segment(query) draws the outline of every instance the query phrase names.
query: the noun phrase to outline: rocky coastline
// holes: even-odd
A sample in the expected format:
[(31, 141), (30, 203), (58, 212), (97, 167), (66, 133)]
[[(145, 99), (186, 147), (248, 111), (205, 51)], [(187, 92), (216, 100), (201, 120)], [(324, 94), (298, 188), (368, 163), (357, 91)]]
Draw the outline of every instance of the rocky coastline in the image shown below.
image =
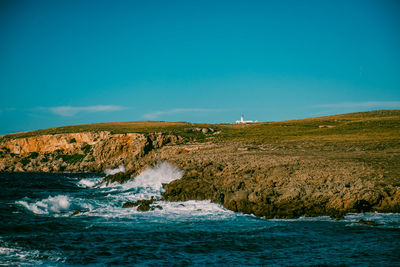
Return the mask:
[[(103, 183), (122, 182), (132, 179), (146, 168), (160, 161), (167, 161), (184, 171), (183, 178), (164, 185), (163, 200), (171, 201), (204, 200), (208, 199), (233, 211), (247, 213), (266, 218), (295, 218), (301, 216), (318, 216), (327, 215), (339, 219), (349, 212), (400, 212), (400, 143), (398, 138), (385, 138), (366, 140), (361, 142), (348, 140), (333, 142), (316, 138), (273, 142), (247, 142), (236, 139), (214, 140), (210, 138), (199, 141), (175, 134), (164, 132), (142, 133), (125, 133), (115, 134), (109, 131), (91, 131), (85, 132), (40, 135), (21, 138), (0, 139), (0, 172), (101, 172), (124, 165), (127, 172), (107, 176)], [(202, 135), (214, 137), (215, 130), (208, 128), (204, 130), (197, 127)], [(319, 131), (334, 130), (330, 127), (319, 127)], [(148, 208), (150, 202), (134, 204)]]

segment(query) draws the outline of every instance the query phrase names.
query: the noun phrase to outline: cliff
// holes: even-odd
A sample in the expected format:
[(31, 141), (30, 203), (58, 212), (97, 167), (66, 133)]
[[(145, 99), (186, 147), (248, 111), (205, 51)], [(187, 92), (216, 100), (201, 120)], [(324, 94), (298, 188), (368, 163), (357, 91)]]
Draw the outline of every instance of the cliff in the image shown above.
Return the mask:
[(303, 215), (309, 216), (328, 215), (339, 218), (348, 212), (400, 212), (400, 111), (375, 111), (293, 121), (244, 125), (203, 125), (184, 123), (144, 122), (103, 124), (57, 128), (3, 137), (0, 141), (0, 171), (81, 171), (100, 172), (123, 164), (127, 168), (127, 173), (106, 177), (105, 182), (119, 181), (123, 182), (132, 178), (146, 167), (164, 159), (184, 170), (183, 178), (166, 185), (163, 199), (171, 201), (197, 199), (209, 199), (235, 211), (254, 214), (263, 217), (293, 218)]
[(168, 144), (176, 144), (184, 140), (177, 136), (159, 133), (147, 134), (130, 133), (120, 134), (111, 134), (110, 132), (102, 131), (97, 132), (72, 133), (49, 135), (43, 135), (24, 138), (6, 140), (0, 143), (1, 153), (2, 157), (0, 160), (0, 171), (4, 171), (55, 172), (65, 171), (72, 172), (102, 172), (106, 169), (115, 168), (123, 164), (129, 170), (138, 169), (137, 161), (142, 159), (152, 151)]

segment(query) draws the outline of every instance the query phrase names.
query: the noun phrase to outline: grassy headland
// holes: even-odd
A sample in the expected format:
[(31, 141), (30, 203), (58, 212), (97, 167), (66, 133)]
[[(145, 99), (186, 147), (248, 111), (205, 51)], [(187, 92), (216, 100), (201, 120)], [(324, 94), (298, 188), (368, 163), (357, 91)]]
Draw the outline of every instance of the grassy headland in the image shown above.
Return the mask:
[[(22, 138), (41, 135), (50, 135), (66, 133), (91, 132), (107, 131), (118, 134), (131, 133), (149, 133), (160, 132), (177, 135), (189, 138), (193, 141), (209, 141), (213, 142), (236, 141), (241, 141), (256, 144), (275, 142), (308, 141), (343, 142), (355, 142), (389, 140), (400, 140), (399, 136), (400, 130), (400, 110), (380, 110), (378, 111), (362, 112), (286, 121), (257, 123), (251, 124), (209, 124), (178, 122), (150, 121), (119, 122), (101, 123), (82, 125), (66, 126), (6, 135), (1, 138), (0, 141), (11, 139)], [(210, 135), (205, 135), (198, 131), (193, 131), (193, 127), (202, 128), (211, 128), (220, 134)]]

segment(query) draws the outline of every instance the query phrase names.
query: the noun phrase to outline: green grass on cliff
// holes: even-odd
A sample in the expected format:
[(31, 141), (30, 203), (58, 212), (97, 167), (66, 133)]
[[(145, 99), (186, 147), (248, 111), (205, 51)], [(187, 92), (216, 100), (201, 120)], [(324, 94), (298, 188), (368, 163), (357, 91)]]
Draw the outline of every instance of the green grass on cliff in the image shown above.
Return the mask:
[(386, 110), (384, 111), (376, 111), (346, 114), (296, 120), (255, 124), (237, 125), (224, 125), (224, 130), (219, 138), (222, 140), (238, 140), (246, 142), (261, 143), (293, 141), (323, 141), (327, 142), (356, 141), (391, 140), (395, 139), (400, 141), (400, 110)]
[[(197, 124), (182, 122), (165, 122), (149, 121), (100, 123), (85, 125), (79, 125), (60, 127), (8, 135), (2, 137), (0, 141), (4, 140), (49, 134), (55, 134), (79, 132), (100, 131), (109, 131), (113, 133), (147, 133), (160, 132), (178, 135), (188, 138), (194, 141), (209, 141), (214, 142), (237, 141), (256, 144), (267, 143), (276, 143), (296, 141), (349, 142), (391, 141), (399, 143), (400, 139), (400, 110), (383, 110), (379, 111), (375, 111), (345, 114), (289, 121), (273, 122), (240, 125), (232, 124)], [(204, 134), (200, 131), (192, 131), (196, 128), (211, 128), (221, 133), (215, 134), (210, 133)]]

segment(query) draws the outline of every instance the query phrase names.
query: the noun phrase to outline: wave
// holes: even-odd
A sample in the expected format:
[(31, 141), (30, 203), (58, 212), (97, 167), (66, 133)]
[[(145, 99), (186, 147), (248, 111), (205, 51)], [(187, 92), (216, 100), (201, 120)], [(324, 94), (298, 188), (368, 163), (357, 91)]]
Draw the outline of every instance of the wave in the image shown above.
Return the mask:
[(76, 183), (79, 187), (88, 188), (92, 188), (96, 186), (101, 183), (102, 178), (98, 178), (94, 177), (96, 178), (85, 178), (80, 180)]
[(0, 239), (0, 265), (9, 265), (14, 266), (17, 262), (19, 266), (20, 265), (30, 265), (34, 266), (41, 265), (54, 265), (54, 263), (61, 263), (65, 262), (65, 258), (61, 256), (59, 252), (53, 251), (41, 252), (37, 250), (30, 250), (20, 247), (17, 245), (12, 245)]
[(141, 173), (135, 177), (133, 181), (129, 181), (126, 183), (122, 184), (122, 186), (125, 190), (133, 188), (148, 188), (154, 191), (159, 191), (161, 194), (163, 190), (162, 185), (166, 184), (178, 179), (182, 178), (183, 174), (183, 171), (171, 165), (166, 162), (159, 162), (152, 168), (148, 168)]
[(77, 210), (86, 210), (88, 211), (93, 209), (93, 206), (87, 200), (83, 199), (76, 198), (72, 198), (66, 195), (58, 195), (54, 196), (50, 196), (46, 199), (38, 200), (36, 201), (27, 197), (22, 200), (16, 202), (16, 204), (22, 206), (31, 212), (35, 214), (46, 215), (54, 215), (56, 216), (61, 215), (68, 215), (73, 212)]
[(163, 191), (163, 184), (166, 184), (178, 179), (182, 178), (184, 172), (176, 167), (171, 165), (166, 162), (158, 162), (154, 167), (150, 167), (146, 169), (132, 180), (122, 184), (118, 183), (113, 183), (109, 185), (102, 185), (101, 188), (107, 192), (112, 193), (119, 192), (119, 197), (123, 197), (127, 200), (151, 199), (151, 197), (160, 198)]
[(121, 172), (125, 172), (126, 171), (124, 165), (120, 165), (118, 168), (112, 169), (107, 169), (104, 171), (106, 175), (107, 176), (116, 174)]
[(54, 197), (50, 196), (46, 199), (41, 200), (33, 203), (27, 203), (29, 202), (24, 200), (18, 201), (17, 200), (17, 204), (19, 204), (23, 206), (27, 209), (36, 214), (43, 214), (58, 213), (68, 211), (71, 205), (70, 201), (68, 196), (64, 195), (59, 195)]

